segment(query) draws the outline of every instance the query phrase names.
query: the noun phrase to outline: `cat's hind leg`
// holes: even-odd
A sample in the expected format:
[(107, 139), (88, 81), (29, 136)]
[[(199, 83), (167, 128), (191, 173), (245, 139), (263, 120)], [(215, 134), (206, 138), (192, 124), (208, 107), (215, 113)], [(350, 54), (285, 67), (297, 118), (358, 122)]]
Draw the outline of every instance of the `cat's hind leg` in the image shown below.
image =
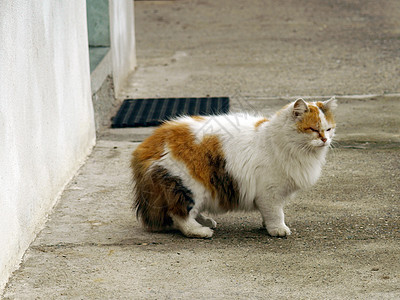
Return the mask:
[(195, 219), (197, 222), (204, 226), (214, 229), (217, 227), (217, 222), (212, 219), (212, 218), (204, 216), (203, 215), (199, 213)]
[(173, 215), (171, 215), (175, 228), (181, 231), (184, 235), (188, 237), (201, 238), (211, 238), (213, 234), (213, 230), (208, 227), (203, 226), (199, 223), (192, 217), (190, 216), (186, 217), (182, 217)]

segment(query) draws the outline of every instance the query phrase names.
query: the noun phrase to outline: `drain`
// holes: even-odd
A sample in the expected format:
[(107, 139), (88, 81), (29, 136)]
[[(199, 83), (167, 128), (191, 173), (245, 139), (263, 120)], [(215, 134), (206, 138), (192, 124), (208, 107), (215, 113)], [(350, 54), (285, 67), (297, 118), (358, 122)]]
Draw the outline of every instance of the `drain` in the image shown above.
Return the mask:
[(214, 115), (228, 113), (229, 109), (229, 97), (202, 97), (200, 98), (161, 98), (139, 99), (128, 99), (124, 100), (118, 112), (112, 121), (112, 128), (133, 127), (139, 127), (156, 126), (167, 120), (184, 115)]

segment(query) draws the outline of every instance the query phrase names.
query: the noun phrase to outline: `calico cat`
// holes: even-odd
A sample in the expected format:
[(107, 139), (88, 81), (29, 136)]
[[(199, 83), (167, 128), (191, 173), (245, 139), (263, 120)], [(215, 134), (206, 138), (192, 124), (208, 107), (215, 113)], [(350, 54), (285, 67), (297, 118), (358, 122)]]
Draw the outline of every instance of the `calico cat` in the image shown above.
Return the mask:
[(151, 230), (160, 230), (168, 228), (179, 229), (186, 237), (210, 238), (216, 225), (214, 220), (203, 215), (202, 212), (218, 213), (239, 210), (259, 210), (263, 220), (263, 225), (271, 236), (283, 237), (291, 234), (290, 229), (285, 225), (283, 208), (285, 201), (298, 191), (312, 186), (318, 179), (335, 131), (333, 112), (338, 103), (334, 97), (326, 101), (306, 103), (303, 99), (299, 99), (282, 108), (271, 119), (243, 114), (231, 114), (216, 116), (181, 117), (165, 123), (155, 130), (153, 134), (140, 144), (133, 153), (131, 163), (134, 182), (134, 207), (144, 226)]

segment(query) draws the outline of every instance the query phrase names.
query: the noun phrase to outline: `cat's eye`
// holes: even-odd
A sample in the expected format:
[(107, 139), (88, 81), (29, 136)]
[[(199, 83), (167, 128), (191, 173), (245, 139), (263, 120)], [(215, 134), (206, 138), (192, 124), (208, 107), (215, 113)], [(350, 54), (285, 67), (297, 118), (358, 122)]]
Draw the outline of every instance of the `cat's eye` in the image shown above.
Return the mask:
[(333, 128), (329, 128), (325, 131), (329, 131)]
[(320, 131), (314, 128), (310, 128), (312, 127), (308, 128), (308, 130), (310, 130), (314, 132), (318, 132)]

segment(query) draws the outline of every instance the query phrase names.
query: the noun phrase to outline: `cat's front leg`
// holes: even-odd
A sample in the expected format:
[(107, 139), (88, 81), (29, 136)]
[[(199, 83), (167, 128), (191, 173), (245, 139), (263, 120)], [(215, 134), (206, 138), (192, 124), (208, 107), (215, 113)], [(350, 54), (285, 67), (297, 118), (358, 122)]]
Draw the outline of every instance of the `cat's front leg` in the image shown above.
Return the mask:
[(289, 227), (285, 224), (284, 220), (283, 203), (277, 202), (271, 202), (263, 200), (257, 200), (256, 204), (262, 216), (263, 222), (263, 227), (267, 229), (267, 231), (271, 236), (282, 237), (287, 236), (291, 234)]
[(290, 235), (291, 235), (291, 231), (289, 227), (285, 224), (284, 223), (282, 224), (276, 225), (274, 224), (270, 225), (272, 224), (267, 225), (264, 220), (263, 223), (263, 227), (267, 229), (269, 235), (276, 237), (284, 237)]

